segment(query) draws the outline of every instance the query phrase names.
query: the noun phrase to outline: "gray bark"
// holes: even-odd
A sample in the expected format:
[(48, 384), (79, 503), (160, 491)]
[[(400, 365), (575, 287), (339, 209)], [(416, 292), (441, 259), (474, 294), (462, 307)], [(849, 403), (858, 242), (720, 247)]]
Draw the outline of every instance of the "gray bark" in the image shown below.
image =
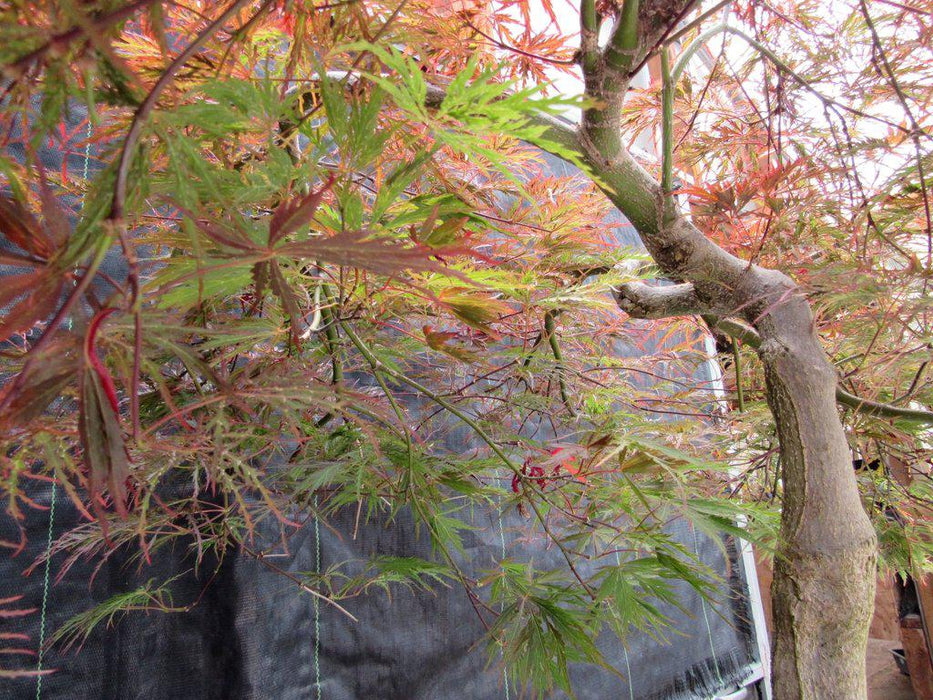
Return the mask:
[(836, 376), (815, 335), (810, 309), (803, 297), (785, 283), (776, 285), (782, 296), (791, 291), (789, 298), (779, 302), (755, 324), (763, 339), (758, 351), (765, 367), (767, 400), (775, 420), (780, 443), (783, 486), (781, 534), (772, 587), (773, 613), (773, 686), (775, 698), (866, 698), (865, 651), (873, 608), (876, 568), (875, 532), (861, 504), (851, 463), (851, 454), (837, 412), (835, 400)]

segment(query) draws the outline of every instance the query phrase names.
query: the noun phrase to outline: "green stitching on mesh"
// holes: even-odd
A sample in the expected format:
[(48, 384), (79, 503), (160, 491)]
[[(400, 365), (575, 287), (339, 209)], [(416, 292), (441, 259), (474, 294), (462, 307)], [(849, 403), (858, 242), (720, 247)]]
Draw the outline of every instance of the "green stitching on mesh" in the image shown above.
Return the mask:
[(40, 619), (40, 627), (37, 669), (38, 674), (37, 680), (36, 699), (40, 700), (42, 685), (42, 667), (44, 654), (45, 628), (50, 575), (51, 555), (53, 536), (56, 496), (56, 485), (54, 481), (52, 483), (48, 533), (47, 537), (46, 560), (44, 570), (43, 592)]
[[(502, 524), (501, 508), (498, 511), (498, 521), (500, 534), (501, 550), (501, 557), (500, 561), (505, 559), (506, 555), (506, 552), (503, 523)], [(507, 667), (503, 667), (503, 676), (505, 688), (505, 700), (510, 700), (510, 687), (509, 676)]]

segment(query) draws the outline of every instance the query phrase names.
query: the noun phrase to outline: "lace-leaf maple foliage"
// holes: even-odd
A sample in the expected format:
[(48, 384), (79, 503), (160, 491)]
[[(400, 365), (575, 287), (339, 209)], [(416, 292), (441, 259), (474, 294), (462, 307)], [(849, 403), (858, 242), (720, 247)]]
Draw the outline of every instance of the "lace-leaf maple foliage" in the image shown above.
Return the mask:
[[(884, 467), (859, 473), (862, 501), (879, 532), (884, 565), (914, 572), (929, 570), (929, 450), (922, 433), (930, 401), (929, 84), (931, 15), (920, 7), (852, 5), (832, 17), (805, 6), (738, 3), (652, 14), (653, 3), (582, 3), (580, 33), (548, 2), (455, 3), (301, 2), (166, 3), (144, 1), (2, 5), (3, 134), (0, 262), (12, 269), (3, 284), (2, 488), (8, 517), (19, 521), (30, 513), (29, 481), (54, 478), (88, 520), (49, 548), (61, 570), (120, 546), (135, 548), (143, 568), (150, 551), (192, 534), (201, 551), (239, 550), (258, 557), (257, 524), (273, 522), (285, 540), (302, 521), (351, 506), (369, 515), (409, 509), (435, 545), (434, 560), (376, 560), (362, 573), (332, 569), (293, 580), (333, 604), (381, 587), (458, 585), (480, 601), (479, 583), (492, 584), (490, 644), (539, 691), (569, 687), (569, 661), (603, 662), (593, 641), (600, 630), (661, 629), (665, 622), (650, 600), (670, 598), (670, 580), (685, 580), (704, 593), (713, 574), (663, 531), (673, 517), (771, 545), (782, 491), (778, 432), (765, 402), (766, 367), (751, 350), (761, 344), (746, 309), (706, 303), (679, 308), (679, 319), (630, 321), (609, 291), (660, 274), (645, 253), (621, 245), (609, 207), (628, 196), (608, 153), (603, 173), (591, 147), (602, 133), (611, 76), (647, 65), (651, 86), (625, 89), (616, 119), (625, 143), (653, 137), (670, 158), (641, 164), (655, 173), (677, 175), (695, 225), (729, 254), (791, 274), (815, 310), (815, 329), (836, 370), (846, 439), (853, 453)], [(551, 572), (510, 561), (481, 582), (468, 580), (457, 565), (465, 511), (473, 507), (522, 509), (532, 530), (561, 550), (566, 566)], [(67, 644), (124, 609), (174, 609), (158, 581), (147, 589), (78, 616), (58, 637)], [(734, 32), (703, 33), (703, 47), (662, 103), (659, 51), (680, 52), (726, 13)], [(728, 371), (725, 401), (699, 375), (706, 324), (713, 328)], [(465, 424), (481, 449), (455, 456), (442, 450), (444, 431)], [(666, 205), (650, 197), (625, 212), (644, 236)], [(88, 177), (66, 156), (57, 172), (43, 167), (42, 151), (52, 147), (93, 160)], [(591, 88), (583, 100), (560, 94), (553, 79), (583, 71)], [(583, 145), (555, 115), (582, 108), (586, 115)], [(556, 176), (543, 151), (575, 164), (586, 174)], [(601, 26), (616, 28), (608, 48), (595, 39)], [(595, 574), (583, 576), (575, 565), (585, 556)], [(646, 239), (663, 274), (674, 273)]]

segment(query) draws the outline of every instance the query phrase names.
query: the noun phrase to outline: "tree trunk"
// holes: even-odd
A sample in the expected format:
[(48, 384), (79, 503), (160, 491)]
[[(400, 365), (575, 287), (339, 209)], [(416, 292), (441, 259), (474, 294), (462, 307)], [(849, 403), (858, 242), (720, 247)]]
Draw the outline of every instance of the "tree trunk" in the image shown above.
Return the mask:
[(877, 552), (875, 532), (860, 500), (850, 452), (836, 405), (837, 376), (819, 342), (808, 301), (788, 276), (738, 259), (714, 245), (683, 217), (665, 225), (661, 220), (657, 185), (624, 153), (614, 154), (609, 167), (593, 158), (594, 168), (613, 188), (606, 193), (632, 221), (655, 261), (667, 275), (685, 283), (662, 289), (627, 284), (620, 292), (620, 306), (631, 314), (656, 317), (683, 314), (687, 311), (742, 317), (761, 336), (758, 351), (765, 367), (767, 399), (775, 420), (780, 445), (783, 491), (781, 533), (772, 588), (773, 621), (773, 687), (775, 700), (863, 700), (867, 697), (865, 659), (868, 631), (873, 610)]
[(835, 400), (836, 375), (818, 342), (807, 302), (784, 283), (783, 301), (772, 302), (772, 309), (757, 325), (763, 341), (758, 351), (765, 367), (767, 399), (775, 420), (780, 444), (783, 484), (783, 503), (780, 544), (776, 555), (772, 588), (773, 621), (773, 687), (775, 700), (854, 700), (867, 697), (864, 653), (872, 614), (876, 573), (876, 540), (874, 530), (861, 504), (852, 467), (850, 451), (838, 416)]

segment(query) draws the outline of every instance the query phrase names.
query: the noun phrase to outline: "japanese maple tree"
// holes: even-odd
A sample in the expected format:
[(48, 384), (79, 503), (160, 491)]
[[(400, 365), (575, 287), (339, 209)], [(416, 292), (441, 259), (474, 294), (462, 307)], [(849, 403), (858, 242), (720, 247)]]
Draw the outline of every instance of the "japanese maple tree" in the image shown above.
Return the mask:
[[(930, 361), (932, 9), (919, 3), (692, 2), (688, 0), (433, 2), (131, 2), (0, 2), (2, 229), (2, 365), (0, 482), (8, 516), (19, 521), (30, 511), (29, 480), (50, 478), (87, 515), (87, 525), (49, 548), (63, 566), (125, 544), (147, 552), (185, 534), (218, 551), (237, 545), (249, 554), (256, 522), (273, 520), (286, 537), (306, 513), (322, 518), (348, 504), (391, 513), (408, 507), (433, 539), (438, 560), (377, 565), (358, 576), (324, 572), (295, 583), (333, 604), (378, 586), (451, 581), (481, 598), (457, 567), (460, 508), (520, 508), (563, 553), (567, 568), (542, 576), (514, 562), (489, 575), (498, 617), (490, 629), (493, 646), (539, 690), (569, 686), (567, 660), (602, 661), (592, 640), (605, 626), (617, 633), (664, 624), (654, 607), (631, 602), (669, 595), (666, 580), (681, 577), (703, 591), (710, 574), (662, 530), (674, 516), (775, 546), (774, 697), (864, 698), (864, 658), (880, 544), (883, 566), (919, 573), (930, 569)], [(714, 333), (729, 375), (725, 401), (695, 378), (708, 332)], [(468, 426), (485, 451), (454, 457), (438, 449), (432, 426), (442, 419)], [(112, 604), (80, 616), (57, 637), (72, 642), (120, 608)], [(613, 205), (631, 222), (648, 252), (621, 246), (608, 214)], [(83, 170), (44, 167), (48, 147), (84, 155)], [(172, 610), (157, 582), (124, 605)], [(541, 152), (572, 162), (581, 174), (556, 177)], [(181, 474), (195, 489), (165, 501), (164, 485)], [(599, 565), (590, 577), (574, 566), (585, 549)], [(101, 270), (115, 256), (123, 261), (118, 279)], [(883, 466), (856, 474), (855, 457)], [(415, 411), (411, 394), (434, 412)], [(525, 428), (546, 423), (541, 439)]]

